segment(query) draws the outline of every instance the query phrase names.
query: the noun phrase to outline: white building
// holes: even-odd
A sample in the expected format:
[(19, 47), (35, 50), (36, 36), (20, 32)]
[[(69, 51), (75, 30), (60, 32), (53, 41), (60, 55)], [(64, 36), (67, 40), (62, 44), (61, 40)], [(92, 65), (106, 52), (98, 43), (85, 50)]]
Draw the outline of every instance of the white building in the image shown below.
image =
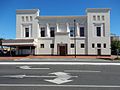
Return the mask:
[(87, 9), (86, 12), (87, 14), (83, 16), (39, 16), (39, 11), (38, 9), (26, 10), (17, 10), (16, 13), (16, 39), (14, 40), (3, 40), (3, 45), (6, 46), (15, 46), (17, 51), (16, 54), (21, 55), (25, 54), (44, 55), (91, 55), (111, 55), (110, 38), (110, 9), (104, 8), (89, 8), (91, 9)]

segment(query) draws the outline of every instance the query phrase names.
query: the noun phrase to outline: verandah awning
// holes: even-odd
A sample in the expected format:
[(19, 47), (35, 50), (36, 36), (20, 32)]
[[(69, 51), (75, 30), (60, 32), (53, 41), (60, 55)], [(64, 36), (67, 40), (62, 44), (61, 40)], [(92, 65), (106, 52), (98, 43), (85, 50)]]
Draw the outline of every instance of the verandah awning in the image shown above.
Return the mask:
[(34, 46), (34, 39), (12, 39), (8, 40), (2, 40), (2, 45), (5, 46)]

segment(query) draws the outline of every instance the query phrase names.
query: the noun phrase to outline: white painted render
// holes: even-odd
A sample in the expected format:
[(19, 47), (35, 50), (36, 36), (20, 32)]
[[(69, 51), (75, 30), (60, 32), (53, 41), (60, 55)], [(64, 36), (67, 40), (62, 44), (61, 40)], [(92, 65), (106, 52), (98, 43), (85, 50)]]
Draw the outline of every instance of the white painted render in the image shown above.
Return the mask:
[[(98, 54), (97, 50), (100, 49), (101, 49), (101, 55), (111, 55), (110, 38), (110, 9), (99, 9), (95, 8), (97, 9), (87, 9), (86, 11), (87, 15), (81, 16), (39, 16), (39, 11), (38, 9), (28, 10), (17, 10), (16, 17), (16, 39), (35, 39), (34, 45), (35, 47), (35, 55), (51, 55), (51, 54), (55, 55), (59, 55), (58, 52), (58, 44), (67, 44), (67, 55), (74, 55), (75, 53), (75, 49), (70, 47), (72, 43), (75, 44), (74, 37), (70, 37), (70, 27), (74, 27), (74, 22), (72, 21), (76, 20), (75, 24), (76, 36), (76, 54), (79, 55), (96, 55)], [(55, 37), (50, 37), (50, 27), (55, 27)], [(41, 32), (40, 34), (41, 28), (41, 27), (45, 27), (45, 37), (41, 37)], [(101, 27), (101, 35), (99, 38), (97, 35), (96, 27)], [(84, 27), (84, 37), (80, 37), (80, 27)], [(29, 28), (29, 37), (25, 37), (25, 28)], [(54, 44), (54, 48), (50, 48), (50, 44)], [(101, 48), (98, 48), (97, 45), (99, 43), (101, 44)], [(42, 48), (41, 49), (40, 44), (44, 44), (44, 48)], [(80, 44), (84, 44), (84, 48), (81, 48)], [(93, 42), (95, 45), (95, 47), (93, 49), (92, 46)], [(96, 20), (92, 19), (94, 15), (96, 18)], [(106, 48), (103, 47), (104, 44), (106, 44)], [(97, 21), (98, 17), (100, 17), (100, 20), (98, 20)], [(22, 17), (24, 17), (24, 20), (22, 20)], [(28, 17), (28, 20), (25, 18)], [(32, 21), (31, 19), (32, 16)], [(102, 17), (103, 16), (105, 17)]]

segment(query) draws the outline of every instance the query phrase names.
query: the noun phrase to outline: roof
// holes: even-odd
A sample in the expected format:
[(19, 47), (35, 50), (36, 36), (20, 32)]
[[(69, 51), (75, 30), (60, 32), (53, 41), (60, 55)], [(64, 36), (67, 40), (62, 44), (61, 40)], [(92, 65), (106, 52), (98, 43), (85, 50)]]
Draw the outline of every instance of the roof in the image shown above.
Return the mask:
[(13, 46), (26, 45), (31, 45), (29, 46), (33, 45), (34, 39), (13, 39), (9, 40), (2, 40), (2, 45), (7, 46)]
[(85, 15), (83, 16), (37, 16), (37, 18), (83, 18), (88, 16)]
[(86, 12), (107, 12), (111, 10), (110, 8), (88, 8), (87, 7)]
[(22, 10), (16, 10), (16, 14), (34, 14), (38, 12), (40, 10), (38, 9), (24, 9)]

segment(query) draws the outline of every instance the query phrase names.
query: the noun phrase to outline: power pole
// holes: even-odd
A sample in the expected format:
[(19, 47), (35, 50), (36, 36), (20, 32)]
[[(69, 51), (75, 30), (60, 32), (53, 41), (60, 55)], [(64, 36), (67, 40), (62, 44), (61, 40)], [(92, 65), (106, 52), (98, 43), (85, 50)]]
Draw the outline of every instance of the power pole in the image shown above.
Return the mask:
[(74, 49), (75, 59), (76, 57), (76, 20), (74, 20)]

